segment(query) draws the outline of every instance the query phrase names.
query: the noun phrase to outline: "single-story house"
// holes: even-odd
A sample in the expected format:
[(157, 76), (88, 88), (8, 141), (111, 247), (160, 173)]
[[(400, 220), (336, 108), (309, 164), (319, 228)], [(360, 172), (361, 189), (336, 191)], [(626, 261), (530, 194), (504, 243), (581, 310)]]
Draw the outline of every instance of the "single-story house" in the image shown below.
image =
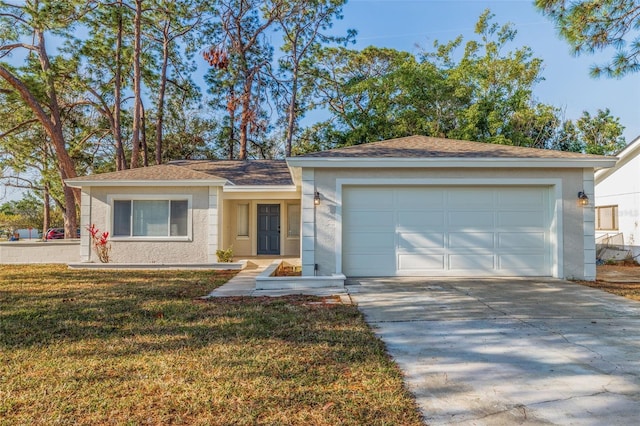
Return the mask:
[[(594, 209), (578, 197), (579, 193), (593, 199), (595, 169), (613, 167), (617, 158), (418, 136), (412, 136), (303, 155), (280, 160), (222, 161), (175, 161), (168, 164), (69, 179), (66, 184), (82, 189), (81, 225), (93, 224), (111, 234), (113, 262), (164, 263), (203, 263), (216, 261), (216, 250), (232, 247), (236, 257), (261, 256), (300, 256), (303, 276), (342, 274), (348, 276), (542, 276), (593, 280), (595, 275)], [(83, 225), (80, 261), (89, 262), (95, 260)]]
[(634, 256), (640, 255), (640, 136), (625, 147), (617, 156), (619, 160), (614, 167), (595, 171), (595, 219), (596, 239), (604, 241), (609, 240), (616, 245), (624, 245), (627, 250), (632, 250)]

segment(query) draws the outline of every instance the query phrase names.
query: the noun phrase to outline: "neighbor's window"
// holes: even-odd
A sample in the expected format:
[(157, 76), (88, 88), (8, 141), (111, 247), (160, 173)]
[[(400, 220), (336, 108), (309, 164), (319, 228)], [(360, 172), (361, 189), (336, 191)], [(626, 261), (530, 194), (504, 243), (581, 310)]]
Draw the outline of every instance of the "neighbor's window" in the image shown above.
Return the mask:
[(246, 237), (249, 236), (249, 204), (237, 204), (237, 236), (242, 236)]
[(290, 237), (300, 237), (300, 204), (287, 204), (288, 220), (287, 218), (288, 226), (288, 231), (287, 235)]
[(113, 237), (188, 237), (188, 224), (189, 202), (185, 199), (176, 199), (174, 200), (114, 200), (113, 206), (114, 212), (113, 216), (114, 220)]
[(618, 208), (617, 204), (612, 206), (601, 206), (595, 208), (595, 226), (596, 230), (618, 230)]

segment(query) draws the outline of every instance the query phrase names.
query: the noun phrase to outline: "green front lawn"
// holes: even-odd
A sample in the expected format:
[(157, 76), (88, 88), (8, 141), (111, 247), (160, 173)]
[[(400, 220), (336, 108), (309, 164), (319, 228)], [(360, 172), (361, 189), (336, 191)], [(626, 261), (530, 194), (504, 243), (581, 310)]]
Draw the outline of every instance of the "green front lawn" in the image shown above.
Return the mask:
[(101, 271), (68, 270), (65, 266), (0, 266), (0, 424), (186, 424), (223, 425), (275, 424), (334, 425), (417, 425), (422, 423), (414, 401), (404, 388), (398, 368), (387, 358), (382, 343), (375, 338), (354, 306), (317, 304), (318, 299), (299, 297), (268, 299), (235, 298), (204, 301), (197, 299), (228, 280), (234, 274), (197, 271)]

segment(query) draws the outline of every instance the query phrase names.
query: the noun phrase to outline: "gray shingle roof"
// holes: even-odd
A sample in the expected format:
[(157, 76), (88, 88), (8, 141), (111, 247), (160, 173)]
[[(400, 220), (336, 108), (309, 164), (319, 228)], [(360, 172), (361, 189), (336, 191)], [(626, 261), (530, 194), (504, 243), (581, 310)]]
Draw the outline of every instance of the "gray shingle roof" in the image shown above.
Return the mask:
[(567, 159), (589, 158), (602, 159), (602, 156), (552, 150), (531, 148), (476, 142), (421, 136), (411, 136), (400, 138), (392, 139), (301, 155), (300, 157), (309, 158), (518, 158)]
[(180, 160), (171, 162), (168, 164), (182, 167), (190, 170), (215, 176), (225, 179), (235, 185), (291, 185), (293, 184), (289, 170), (285, 160), (250, 160), (246, 161), (232, 160), (211, 161), (207, 160)]
[(97, 174), (75, 178), (66, 180), (70, 182), (77, 181), (93, 181), (97, 182), (106, 181), (159, 181), (182, 180), (210, 180), (217, 177), (208, 174), (185, 168), (172, 165), (154, 165), (151, 166)]
[(233, 185), (293, 185), (292, 179), (285, 160), (263, 160), (235, 161), (225, 160), (220, 161), (214, 160), (179, 160), (163, 165), (157, 165), (80, 177), (66, 180), (71, 183), (75, 181), (90, 182), (108, 182), (163, 181), (226, 180)]

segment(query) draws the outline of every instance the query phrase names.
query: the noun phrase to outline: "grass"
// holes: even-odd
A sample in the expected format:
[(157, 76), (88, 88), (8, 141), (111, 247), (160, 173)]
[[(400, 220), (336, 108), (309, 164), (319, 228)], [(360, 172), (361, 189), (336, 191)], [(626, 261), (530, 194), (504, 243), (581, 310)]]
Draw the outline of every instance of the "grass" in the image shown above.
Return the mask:
[(582, 283), (588, 286), (596, 288), (631, 299), (631, 300), (640, 301), (640, 283), (622, 283), (608, 282), (596, 281), (594, 282), (588, 282)]
[(403, 386), (401, 374), (385, 353), (383, 344), (375, 338), (354, 306), (313, 303), (318, 299), (303, 297), (267, 299), (233, 298), (205, 301), (198, 299), (230, 278), (233, 274), (197, 271), (79, 271), (60, 266), (0, 266), (0, 425), (53, 424), (97, 424), (308, 425), (418, 425), (422, 423), (414, 401)]

